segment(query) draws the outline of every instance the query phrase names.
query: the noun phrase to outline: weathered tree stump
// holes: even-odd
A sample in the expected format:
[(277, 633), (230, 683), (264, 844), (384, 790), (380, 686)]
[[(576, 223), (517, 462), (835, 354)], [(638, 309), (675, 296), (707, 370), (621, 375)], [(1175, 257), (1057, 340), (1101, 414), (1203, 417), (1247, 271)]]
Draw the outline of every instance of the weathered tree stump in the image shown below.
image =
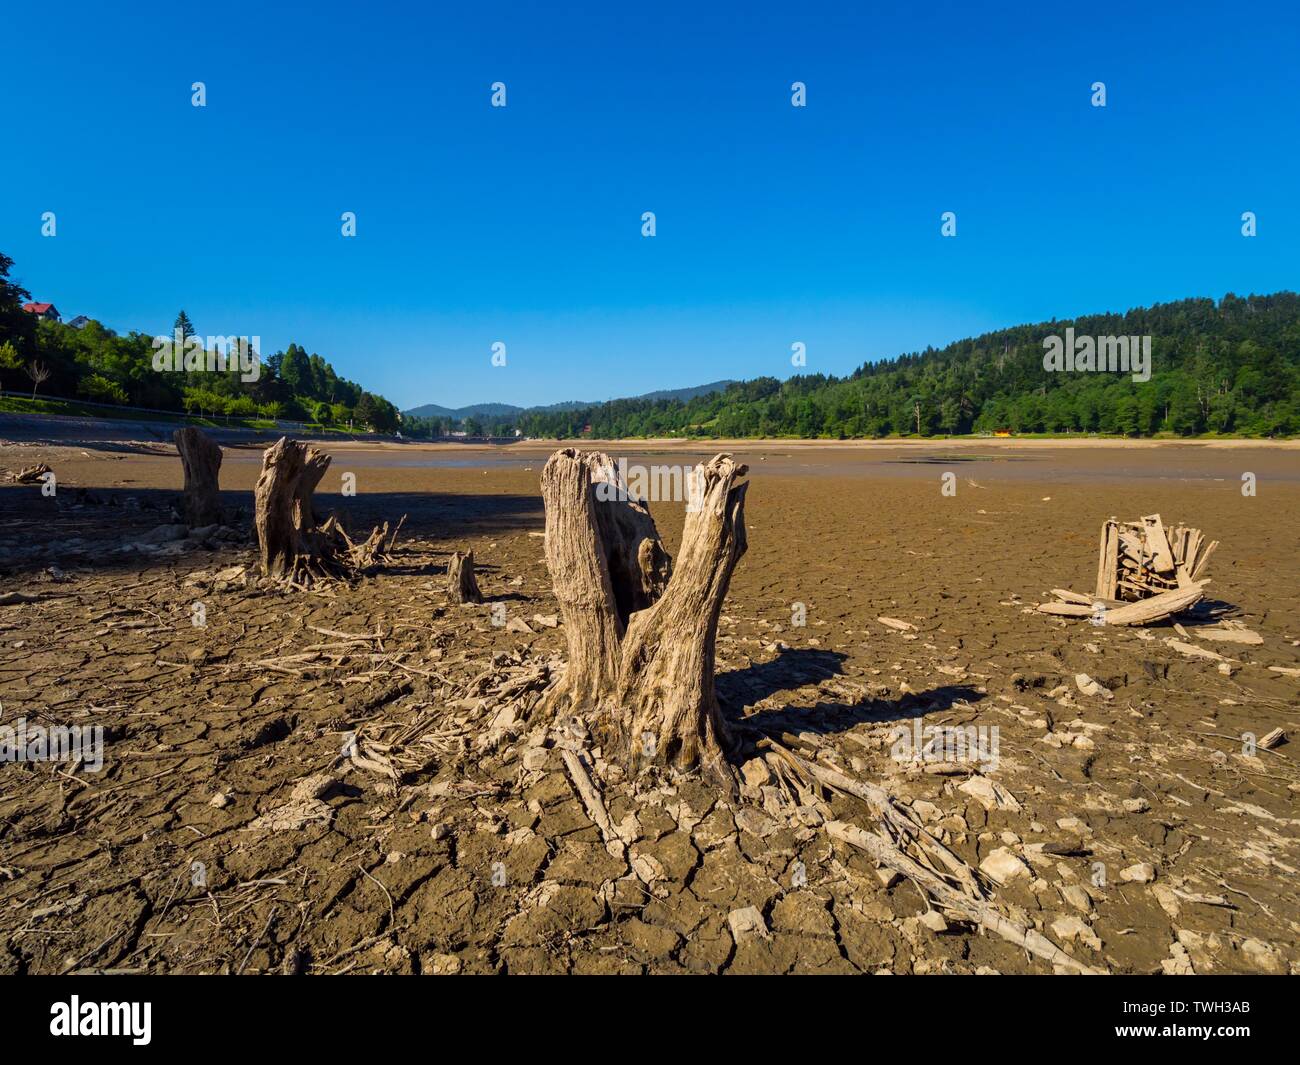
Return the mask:
[(219, 494), (219, 472), (222, 461), (222, 449), (199, 429), (194, 427), (187, 427), (175, 430), (174, 441), (183, 464), (184, 474), (184, 515), (186, 523), (193, 529), (223, 523), (224, 517)]
[(473, 551), (463, 552), (452, 552), (448, 565), (448, 578), (447, 585), (449, 594), (453, 601), (459, 603), (482, 603), (482, 596), (476, 581)]
[(747, 483), (733, 483), (748, 470), (724, 454), (696, 467), (681, 548), (674, 568), (644, 502), (630, 498), (607, 455), (562, 449), (550, 457), (541, 477), (546, 513), (546, 557), (565, 623), (568, 657), (565, 672), (548, 694), (543, 709), (580, 716), (608, 740), (610, 752), (631, 769), (653, 764), (684, 770), (700, 767), (730, 784), (733, 777), (726, 758), (731, 742), (719, 713), (714, 686), (714, 652), (718, 619), (734, 565), (746, 549), (743, 510)]
[(302, 443), (283, 437), (264, 452), (262, 470), (254, 490), (254, 523), (260, 548), (262, 572), (266, 575), (291, 579), (316, 567), (321, 552), (311, 497), (331, 459)]
[(262, 470), (254, 490), (254, 521), (261, 554), (262, 573), (294, 583), (311, 583), (312, 579), (351, 576), (386, 558), (384, 547), (388, 537), (388, 523), (374, 529), (365, 542), (354, 543), (333, 516), (321, 523), (313, 505), (313, 493), (329, 466), (332, 458), (300, 442), (282, 438), (264, 452)]

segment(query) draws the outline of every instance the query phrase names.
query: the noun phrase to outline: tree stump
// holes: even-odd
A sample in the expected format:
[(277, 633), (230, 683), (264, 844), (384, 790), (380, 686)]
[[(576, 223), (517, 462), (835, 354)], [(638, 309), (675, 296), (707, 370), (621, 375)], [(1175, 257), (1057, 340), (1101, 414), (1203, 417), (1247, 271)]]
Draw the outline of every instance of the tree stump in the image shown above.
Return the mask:
[(607, 739), (611, 754), (633, 770), (652, 764), (687, 770), (700, 767), (729, 785), (735, 780), (726, 759), (731, 743), (718, 709), (713, 675), (717, 622), (733, 568), (746, 548), (743, 512), (747, 483), (734, 484), (748, 469), (722, 454), (694, 469), (695, 481), (676, 567), (664, 549), (645, 502), (630, 498), (607, 455), (563, 449), (552, 455), (542, 473), (542, 491), (546, 509), (546, 558), (565, 623), (569, 658), (563, 675), (548, 693), (543, 709), (580, 716)]
[(312, 494), (330, 464), (331, 458), (302, 443), (283, 437), (264, 452), (262, 470), (254, 490), (254, 522), (260, 548), (262, 573), (268, 576), (292, 579), (302, 576), (308, 577), (328, 566), (330, 561), (324, 555), (312, 503)]
[(222, 449), (199, 429), (194, 427), (186, 427), (175, 431), (173, 438), (184, 468), (184, 515), (186, 523), (193, 529), (223, 523), (224, 517), (219, 494), (219, 472), (222, 460)]
[(453, 552), (448, 562), (448, 592), (453, 601), (460, 603), (482, 603), (482, 596), (476, 581), (473, 551), (466, 552)]
[(350, 577), (389, 559), (386, 549), (392, 549), (388, 522), (374, 528), (365, 541), (353, 542), (334, 515), (322, 522), (313, 505), (313, 493), (330, 465), (331, 457), (303, 444), (283, 437), (263, 453), (263, 468), (254, 490), (254, 521), (261, 554), (262, 574), (294, 583), (310, 584), (317, 578)]

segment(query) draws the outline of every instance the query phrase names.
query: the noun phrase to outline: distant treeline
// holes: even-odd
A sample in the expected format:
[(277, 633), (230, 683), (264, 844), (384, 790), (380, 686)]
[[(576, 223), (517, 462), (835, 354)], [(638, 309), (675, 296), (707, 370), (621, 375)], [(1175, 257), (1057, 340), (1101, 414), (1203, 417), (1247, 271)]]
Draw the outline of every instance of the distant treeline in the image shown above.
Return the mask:
[[(255, 379), (243, 380), (237, 367), (224, 373), (201, 370), (160, 371), (154, 368), (155, 352), (154, 335), (132, 331), (122, 337), (93, 320), (79, 327), (39, 318), (21, 308), (30, 294), (8, 278), (14, 261), (0, 252), (0, 388), (44, 396), (211, 416), (314, 422), (330, 426), (393, 432), (399, 428), (399, 414), (392, 403), (337, 375), (327, 360), (295, 344), (260, 360)], [(183, 310), (173, 325), (186, 338), (198, 334)]]
[[(1291, 291), (1272, 295), (1185, 300), (1127, 312), (1020, 326), (862, 366), (850, 376), (802, 375), (783, 381), (760, 377), (687, 402), (624, 400), (573, 410), (528, 412), (486, 427), (491, 431), (517, 425), (527, 436), (568, 438), (588, 434), (597, 438), (658, 436), (846, 438), (991, 432), (1042, 433), (1090, 432), (1142, 436), (1165, 432), (1185, 436), (1207, 433), (1276, 436), (1300, 434), (1300, 296)], [(1071, 325), (1078, 336), (1152, 336), (1151, 380), (1138, 383), (1129, 373), (1049, 372), (1043, 369), (1044, 337), (1062, 334)]]
[[(304, 421), (425, 438), (460, 431), (473, 436), (592, 437), (608, 438), (661, 436), (851, 438), (992, 432), (1069, 433), (1279, 436), (1300, 434), (1300, 296), (1290, 291), (1264, 296), (1191, 299), (1127, 312), (1015, 327), (863, 366), (847, 377), (801, 375), (783, 381), (766, 376), (688, 399), (644, 398), (465, 419), (400, 417), (392, 403), (337, 375), (327, 360), (295, 344), (264, 359), (255, 380), (241, 380), (240, 372), (160, 371), (154, 368), (154, 336), (133, 332), (121, 337), (93, 321), (79, 328), (37, 318), (21, 308), (30, 295), (7, 278), (13, 261), (0, 253), (0, 388), (42, 395), (200, 414)], [(1071, 328), (1081, 337), (1152, 337), (1151, 379), (1137, 382), (1127, 373), (1045, 371), (1043, 339)], [(183, 310), (174, 324), (187, 338), (195, 332)]]

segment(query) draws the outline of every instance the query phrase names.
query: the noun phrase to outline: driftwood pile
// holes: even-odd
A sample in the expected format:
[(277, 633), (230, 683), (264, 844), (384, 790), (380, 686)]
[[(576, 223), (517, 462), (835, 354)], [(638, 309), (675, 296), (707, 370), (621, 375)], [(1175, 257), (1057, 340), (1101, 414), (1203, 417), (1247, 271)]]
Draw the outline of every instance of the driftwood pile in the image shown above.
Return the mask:
[(10, 474), (11, 479), (14, 483), (23, 484), (30, 484), (38, 482), (47, 474), (53, 472), (51, 467), (44, 463), (40, 463), (19, 470)]
[(1135, 522), (1121, 522), (1112, 517), (1102, 525), (1096, 582), (1093, 595), (1087, 596), (1064, 589), (1052, 590), (1058, 601), (1038, 605), (1039, 612), (1063, 616), (1090, 617), (1099, 625), (1146, 625), (1190, 608), (1201, 599), (1208, 580), (1201, 578), (1219, 541), (1206, 542), (1201, 530), (1180, 525), (1166, 531), (1159, 514), (1146, 516)]

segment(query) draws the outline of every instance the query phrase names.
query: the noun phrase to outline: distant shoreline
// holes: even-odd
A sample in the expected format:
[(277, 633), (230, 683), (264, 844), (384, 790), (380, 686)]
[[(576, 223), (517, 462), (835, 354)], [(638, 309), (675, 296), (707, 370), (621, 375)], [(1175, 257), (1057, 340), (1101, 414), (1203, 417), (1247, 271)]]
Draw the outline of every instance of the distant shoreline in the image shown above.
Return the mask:
[[(757, 447), (842, 449), (991, 447), (1009, 449), (1044, 448), (1119, 448), (1194, 447), (1210, 449), (1253, 448), (1300, 449), (1300, 438), (1202, 437), (1123, 437), (1094, 435), (954, 436), (839, 439), (766, 437), (718, 438), (534, 438), (505, 442), (442, 440), (351, 438), (343, 435), (289, 434), (333, 450), (366, 451), (407, 450), (482, 452), (551, 450), (562, 447), (633, 450), (745, 450)], [(0, 442), (45, 442), (53, 444), (105, 440), (153, 442), (170, 442), (172, 432), (183, 422), (171, 422), (0, 412)], [(225, 446), (264, 446), (285, 434), (278, 431), (216, 426), (199, 426)]]

